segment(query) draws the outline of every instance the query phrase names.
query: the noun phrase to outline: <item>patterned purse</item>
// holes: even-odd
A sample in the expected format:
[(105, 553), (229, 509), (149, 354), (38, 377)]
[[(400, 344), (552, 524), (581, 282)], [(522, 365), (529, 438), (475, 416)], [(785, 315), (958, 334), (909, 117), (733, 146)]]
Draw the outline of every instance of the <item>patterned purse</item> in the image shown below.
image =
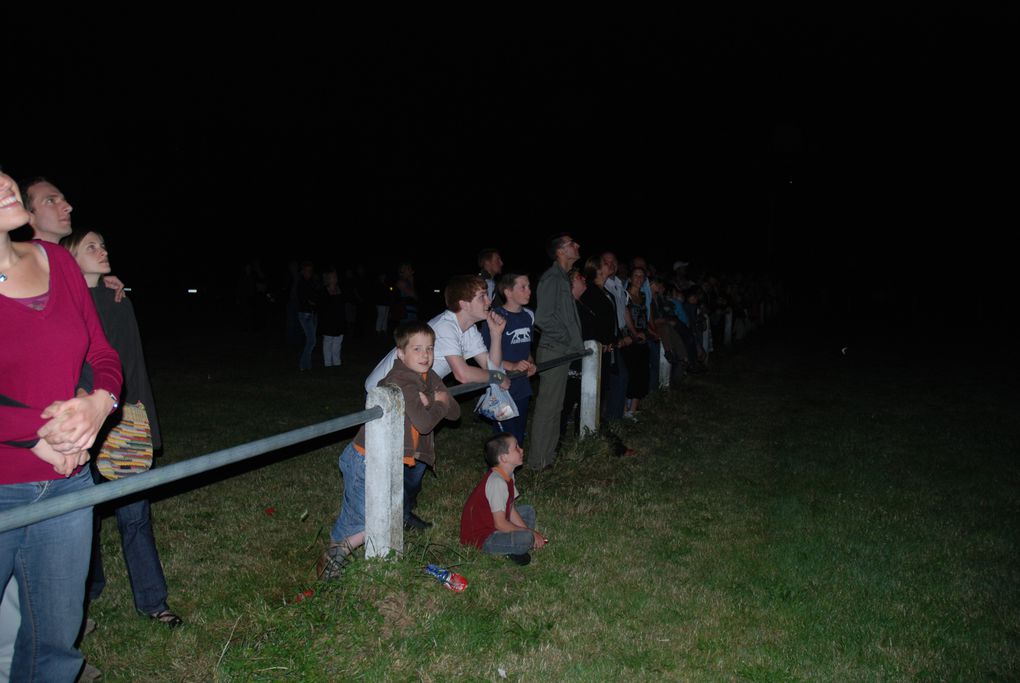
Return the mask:
[(153, 458), (153, 446), (149, 421), (143, 404), (139, 402), (134, 404), (125, 404), (121, 421), (109, 432), (96, 459), (96, 467), (105, 479), (112, 480), (147, 471), (151, 466)]

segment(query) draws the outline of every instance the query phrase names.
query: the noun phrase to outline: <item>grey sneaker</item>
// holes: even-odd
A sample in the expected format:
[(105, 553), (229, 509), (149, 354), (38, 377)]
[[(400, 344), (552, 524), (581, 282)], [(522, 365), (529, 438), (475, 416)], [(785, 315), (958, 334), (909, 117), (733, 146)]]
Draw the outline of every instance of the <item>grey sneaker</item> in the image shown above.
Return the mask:
[(332, 545), (321, 554), (317, 563), (317, 575), (319, 579), (327, 581), (341, 579), (344, 569), (351, 559), (351, 550), (345, 545)]

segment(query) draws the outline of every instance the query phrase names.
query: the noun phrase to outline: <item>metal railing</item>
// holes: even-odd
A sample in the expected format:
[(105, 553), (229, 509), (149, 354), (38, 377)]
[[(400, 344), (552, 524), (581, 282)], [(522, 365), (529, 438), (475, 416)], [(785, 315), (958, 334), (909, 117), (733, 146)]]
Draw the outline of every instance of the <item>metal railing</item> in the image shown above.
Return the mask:
[[(366, 447), (385, 456), (366, 460), (366, 530), (373, 543), (366, 546), (369, 556), (386, 555), (392, 550), (402, 550), (402, 488), (403, 404), (400, 392), (392, 388), (377, 388), (369, 391), (365, 410), (168, 465), (88, 489), (0, 512), (0, 532), (18, 528), (83, 508), (89, 507), (158, 487), (366, 423)], [(586, 341), (585, 351), (552, 359), (538, 365), (538, 373), (582, 358), (582, 376), (580, 426), (582, 433), (597, 431), (599, 424), (599, 401), (601, 377), (601, 346), (593, 341)], [(669, 387), (670, 367), (664, 347), (659, 344), (659, 387)], [(726, 310), (723, 328), (723, 344), (727, 346), (740, 336), (734, 332), (733, 310)], [(458, 385), (450, 388), (451, 395), (459, 396), (486, 388), (488, 384), (480, 382)], [(758, 313), (763, 323), (766, 307), (762, 303)], [(511, 377), (524, 374), (517, 371)]]
[[(366, 532), (371, 543), (365, 543), (368, 556), (387, 556), (391, 550), (402, 551), (402, 472), (404, 412), (401, 392), (393, 387), (378, 387), (369, 391), (365, 410), (168, 465), (80, 491), (0, 512), (0, 532), (22, 527), (77, 510), (148, 490), (366, 423), (366, 448), (382, 456), (366, 459)], [(582, 371), (582, 427), (594, 431), (598, 427), (597, 390), (599, 379), (598, 344), (586, 342), (586, 351), (556, 358), (539, 364), (539, 372), (579, 359), (584, 359)], [(449, 388), (452, 396), (459, 396), (486, 388), (488, 383), (469, 383)], [(510, 373), (511, 378), (525, 373)]]

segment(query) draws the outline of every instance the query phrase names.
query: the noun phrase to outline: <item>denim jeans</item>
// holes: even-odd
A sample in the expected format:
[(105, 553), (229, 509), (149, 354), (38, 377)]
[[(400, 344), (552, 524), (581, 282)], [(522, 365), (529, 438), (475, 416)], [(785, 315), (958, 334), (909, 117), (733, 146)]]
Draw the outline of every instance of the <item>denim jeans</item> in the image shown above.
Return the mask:
[(341, 366), (341, 357), (342, 345), (344, 338), (343, 334), (333, 336), (324, 334), (322, 339), (324, 367)]
[(365, 530), (365, 458), (354, 449), (353, 441), (344, 448), (339, 458), (339, 465), (344, 481), (344, 490), (341, 510), (331, 532), (331, 541), (338, 542)]
[[(24, 527), (0, 533), (0, 584), (5, 584), (12, 573), (17, 579), (20, 598), (22, 623), (17, 635), (12, 664), (11, 681), (74, 681), (83, 665), (83, 657), (74, 645), (82, 624), (85, 581), (88, 569), (92, 535), (92, 508), (88, 507)], [(66, 479), (28, 483), (0, 485), (0, 510), (7, 510), (93, 487), (88, 468), (83, 468), (78, 474)]]
[(15, 641), (21, 624), (20, 603), (16, 579), (12, 576), (7, 585), (0, 603), (0, 683), (9, 683)]
[[(495, 555), (522, 554), (527, 553), (531, 548), (534, 542), (534, 534), (530, 531), (501, 532), (497, 531), (489, 536), (482, 545), (482, 550), (487, 553)], [(529, 505), (515, 506), (526, 526), (533, 530), (536, 520), (536, 513), (533, 507)]]
[(305, 370), (312, 368), (312, 352), (315, 346), (316, 339), (317, 323), (316, 314), (313, 312), (298, 312), (298, 320), (305, 336), (305, 342), (299, 365), (300, 369)]
[(414, 467), (404, 465), (403, 492), (403, 520), (407, 521), (417, 504), (417, 497), (421, 490), (424, 476), (426, 472), (427, 468), (426, 464), (420, 461), (416, 461)]
[[(167, 602), (168, 589), (152, 530), (150, 503), (146, 497), (139, 500), (131, 500), (115, 510), (124, 559), (132, 589), (135, 608), (142, 614), (150, 615), (169, 609)], [(95, 600), (102, 594), (106, 581), (99, 539), (101, 520), (97, 513), (95, 517), (93, 550), (88, 585), (88, 599)], [(93, 478), (97, 484), (107, 481), (97, 472), (93, 472)]]

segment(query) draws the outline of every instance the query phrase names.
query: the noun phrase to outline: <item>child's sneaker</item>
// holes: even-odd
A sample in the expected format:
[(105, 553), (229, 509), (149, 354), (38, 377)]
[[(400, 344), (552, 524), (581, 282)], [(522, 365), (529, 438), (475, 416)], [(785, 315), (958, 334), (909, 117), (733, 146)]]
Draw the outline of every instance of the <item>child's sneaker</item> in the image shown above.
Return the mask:
[(531, 557), (529, 553), (525, 553), (521, 554), (508, 554), (507, 556), (511, 561), (520, 566), (525, 566), (529, 564), (531, 560)]
[(316, 569), (318, 578), (326, 581), (341, 579), (345, 566), (350, 562), (351, 556), (351, 550), (344, 544), (331, 545), (320, 556), (318, 560)]

